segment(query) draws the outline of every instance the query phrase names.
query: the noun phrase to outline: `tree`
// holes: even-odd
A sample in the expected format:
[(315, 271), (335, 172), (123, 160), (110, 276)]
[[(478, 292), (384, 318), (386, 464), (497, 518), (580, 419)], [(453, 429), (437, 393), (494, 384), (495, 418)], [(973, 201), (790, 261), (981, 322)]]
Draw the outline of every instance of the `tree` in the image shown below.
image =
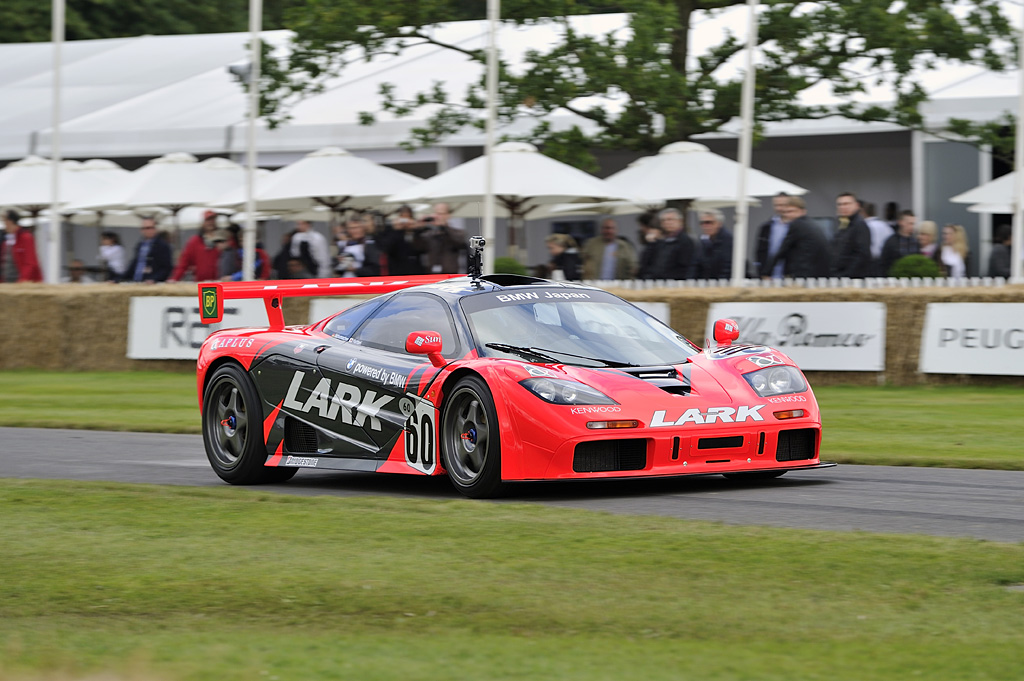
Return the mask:
[[(111, 38), (149, 34), (158, 35), (247, 31), (248, 27), (248, 3), (244, 0), (207, 0), (201, 3), (190, 0), (66, 0), (66, 36), (68, 40)], [(51, 3), (31, 0), (4, 0), (0, 5), (0, 43), (21, 42), (46, 42), (51, 40)], [(283, 23), (283, 14), (289, 6), (296, 4), (296, 0), (265, 0), (263, 23), (265, 28), (280, 28)]]
[[(521, 25), (543, 20), (556, 22), (563, 34), (560, 44), (533, 51), (514, 72), (501, 64), (499, 115), (504, 121), (531, 115), (539, 121), (527, 140), (543, 146), (546, 153), (585, 167), (591, 163), (586, 148), (593, 146), (653, 152), (665, 144), (720, 129), (738, 113), (742, 74), (733, 66), (744, 48), (744, 38), (730, 34), (704, 54), (692, 55), (689, 42), (694, 19), (744, 4), (742, 0), (619, 0), (616, 8), (626, 12), (627, 31), (615, 36), (587, 35), (572, 28), (571, 15), (600, 9), (598, 3), (573, 0), (503, 0), (503, 20)], [(768, 0), (762, 3), (759, 24), (760, 63), (757, 68), (756, 117), (759, 123), (840, 115), (863, 121), (885, 121), (916, 128), (923, 124), (918, 106), (927, 98), (919, 80), (922, 72), (951, 62), (977, 64), (1000, 71), (1012, 60), (1013, 33), (996, 0), (866, 0), (805, 3)], [(484, 51), (445, 43), (426, 28), (440, 18), (466, 14), (466, 0), (408, 0), (377, 4), (351, 0), (295, 0), (300, 3), (285, 13), (285, 25), (296, 32), (291, 55), (269, 68), (264, 81), (263, 112), (273, 126), (287, 120), (290, 107), (302, 98), (319, 91), (354, 60), (368, 60), (425, 43), (460, 52), (483, 64)], [(399, 98), (392, 84), (381, 83), (379, 109), (363, 113), (363, 123), (372, 124), (380, 111), (407, 117), (428, 104), (434, 108), (425, 125), (415, 129), (410, 145), (434, 145), (465, 125), (483, 126), (484, 77), (465, 93), (448, 92), (440, 79), (407, 100)], [(557, 131), (542, 119), (556, 110), (570, 111), (591, 122), (598, 132), (585, 133), (580, 127)], [(895, 102), (888, 107), (857, 105), (850, 96), (886, 82), (895, 94)], [(801, 103), (799, 94), (825, 82), (843, 103), (827, 106)]]

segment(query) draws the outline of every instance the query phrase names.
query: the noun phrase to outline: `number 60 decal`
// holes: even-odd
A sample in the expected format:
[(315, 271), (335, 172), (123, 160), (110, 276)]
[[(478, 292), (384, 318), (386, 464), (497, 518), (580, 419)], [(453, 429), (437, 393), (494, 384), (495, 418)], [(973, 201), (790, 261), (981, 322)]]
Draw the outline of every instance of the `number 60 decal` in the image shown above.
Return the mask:
[(408, 416), (404, 430), (406, 463), (412, 468), (430, 476), (434, 471), (437, 463), (437, 457), (435, 423), (435, 409), (429, 401), (421, 398), (411, 396), (415, 401), (415, 407)]

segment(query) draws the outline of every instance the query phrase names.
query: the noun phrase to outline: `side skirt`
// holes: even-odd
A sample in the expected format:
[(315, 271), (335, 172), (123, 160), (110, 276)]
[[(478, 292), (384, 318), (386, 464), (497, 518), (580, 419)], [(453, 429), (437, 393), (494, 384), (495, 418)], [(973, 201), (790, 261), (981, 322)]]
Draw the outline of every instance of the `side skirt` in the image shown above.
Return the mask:
[(375, 472), (385, 461), (379, 460), (350, 458), (286, 455), (279, 456), (268, 456), (265, 466), (271, 466), (305, 468), (315, 468), (319, 469), (368, 472)]

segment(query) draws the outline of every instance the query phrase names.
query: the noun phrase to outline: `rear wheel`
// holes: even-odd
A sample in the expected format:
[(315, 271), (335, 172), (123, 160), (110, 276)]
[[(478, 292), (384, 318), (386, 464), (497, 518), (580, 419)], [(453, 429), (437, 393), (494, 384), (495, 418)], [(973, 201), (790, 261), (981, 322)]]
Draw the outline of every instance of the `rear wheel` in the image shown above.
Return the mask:
[(760, 471), (722, 474), (725, 478), (737, 481), (755, 481), (773, 479), (784, 475), (787, 471), (783, 470), (781, 471)]
[(506, 488), (501, 479), (501, 452), (498, 422), (493, 400), (489, 390), (483, 380), (475, 376), (467, 376), (459, 381), (446, 401), (442, 417), (441, 436), (441, 446), (444, 465), (449, 477), (457, 490), (468, 497), (483, 498), (499, 496)]
[(237, 364), (225, 364), (218, 368), (208, 381), (203, 400), (203, 438), (208, 459), (217, 476), (229, 483), (243, 485), (283, 482), (295, 475), (297, 468), (265, 467), (266, 449), (262, 436), (262, 424), (263, 416), (258, 395), (247, 373)]

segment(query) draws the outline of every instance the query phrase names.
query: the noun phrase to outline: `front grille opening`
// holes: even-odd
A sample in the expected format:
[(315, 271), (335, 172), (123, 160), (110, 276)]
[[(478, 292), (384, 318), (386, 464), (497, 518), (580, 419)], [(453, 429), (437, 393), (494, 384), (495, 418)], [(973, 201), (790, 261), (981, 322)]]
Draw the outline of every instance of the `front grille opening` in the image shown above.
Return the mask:
[(743, 446), (743, 436), (730, 436), (728, 437), (700, 438), (698, 442), (698, 450), (734, 448)]
[(809, 460), (815, 458), (815, 447), (817, 433), (816, 429), (794, 429), (781, 431), (778, 437), (778, 443), (776, 453), (776, 461), (782, 461)]
[(316, 453), (318, 450), (318, 441), (316, 431), (311, 425), (287, 416), (285, 424), (285, 447), (289, 452), (296, 453)]
[(573, 469), (577, 473), (643, 470), (646, 466), (647, 450), (647, 439), (622, 439), (620, 440), (605, 440), (584, 442), (577, 444), (574, 452)]

